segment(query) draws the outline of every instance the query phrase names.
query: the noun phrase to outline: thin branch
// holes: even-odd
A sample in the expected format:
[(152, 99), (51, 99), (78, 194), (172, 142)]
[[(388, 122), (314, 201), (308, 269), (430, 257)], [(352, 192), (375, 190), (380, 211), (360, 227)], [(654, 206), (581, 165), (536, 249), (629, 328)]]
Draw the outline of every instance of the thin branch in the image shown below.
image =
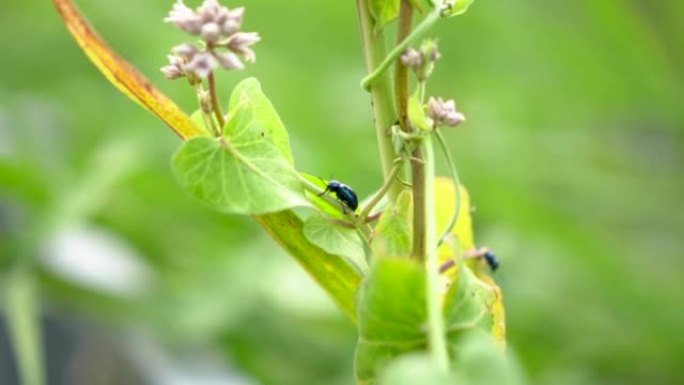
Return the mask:
[(442, 244), (452, 231), (457, 222), (461, 204), (460, 181), (455, 163), (449, 149), (443, 136), (439, 130), (435, 129), (434, 133), (447, 160), (448, 167), (453, 180), (455, 191), (455, 207), (449, 222), (446, 228), (438, 241), (437, 246), (438, 247)]
[(215, 83), (214, 73), (210, 72), (208, 76), (208, 84), (210, 95), (212, 108), (213, 110), (221, 130), (222, 131), (225, 123), (224, 114), (223, 116), (218, 99)]
[(444, 7), (436, 6), (416, 27), (407, 37), (398, 44), (392, 50), (378, 66), (367, 76), (361, 82), (362, 87), (367, 90), (380, 78), (397, 58), (402, 55), (407, 48), (416, 41), (420, 39), (441, 17)]
[(401, 171), (401, 167), (403, 164), (403, 162), (400, 158), (399, 161), (395, 162), (395, 166), (394, 166), (385, 182), (379, 191), (375, 194), (371, 200), (362, 210), (360, 214), (360, 218), (365, 218), (369, 215), (371, 211), (381, 200), (389, 190), (395, 182), (395, 178), (399, 175), (397, 174)]
[[(399, 124), (403, 132), (410, 132), (410, 128), (408, 118), (408, 69), (397, 57), (395, 68), (395, 75), (394, 79), (395, 85), (395, 101), (398, 112)], [(398, 21), (398, 28), (396, 38), (398, 45), (410, 35), (412, 29), (413, 17), (413, 8), (408, 0), (401, 0)]]

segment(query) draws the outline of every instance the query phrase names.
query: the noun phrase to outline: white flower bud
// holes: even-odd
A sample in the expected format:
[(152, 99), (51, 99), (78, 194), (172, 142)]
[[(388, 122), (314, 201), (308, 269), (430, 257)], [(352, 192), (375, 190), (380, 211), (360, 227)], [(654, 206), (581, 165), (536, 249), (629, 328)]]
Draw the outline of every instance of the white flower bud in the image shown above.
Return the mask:
[(260, 41), (261, 39), (257, 32), (238, 32), (233, 35), (227, 44), (227, 48), (233, 52), (239, 55), (243, 55), (247, 61), (251, 62), (255, 61), (255, 53), (248, 47)]
[(193, 57), (190, 62), (185, 65), (186, 72), (190, 72), (200, 79), (206, 78), (213, 70), (217, 64), (215, 58), (208, 52), (200, 52)]
[(221, 32), (219, 25), (213, 22), (208, 22), (210, 23), (205, 23), (202, 27), (201, 32), (201, 36), (204, 41), (210, 43), (215, 43), (220, 38)]
[(420, 53), (416, 50), (410, 47), (405, 51), (405, 53), (401, 55), (401, 60), (403, 64), (407, 67), (415, 70), (419, 69), (422, 64), (422, 57)]
[(445, 101), (441, 98), (430, 97), (427, 104), (427, 114), (433, 121), (435, 126), (445, 125), (450, 126), (455, 126), (466, 120), (464, 115), (456, 110), (455, 102), (452, 99)]
[(221, 66), (222, 67), (229, 70), (235, 69), (240, 70), (244, 68), (244, 64), (240, 60), (233, 52), (227, 51), (229, 52), (215, 53), (215, 56)]

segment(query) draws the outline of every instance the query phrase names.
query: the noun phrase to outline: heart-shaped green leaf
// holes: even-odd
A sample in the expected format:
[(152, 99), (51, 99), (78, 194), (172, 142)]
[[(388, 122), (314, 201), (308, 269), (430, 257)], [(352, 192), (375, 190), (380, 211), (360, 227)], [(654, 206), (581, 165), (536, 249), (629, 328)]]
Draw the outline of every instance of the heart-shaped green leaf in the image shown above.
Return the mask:
[(174, 156), (173, 163), (175, 172), (182, 185), (194, 196), (218, 210), (225, 212), (245, 214), (260, 214), (278, 211), (295, 206), (310, 206), (309, 201), (305, 197), (301, 183), (293, 166), (287, 134), (277, 114), (268, 100), (262, 93), (258, 82), (254, 79), (247, 79), (236, 87), (231, 98), (229, 113), (222, 138), (200, 137), (193, 138), (185, 142)]
[(356, 228), (349, 228), (341, 226), (339, 223), (335, 223), (335, 219), (319, 213), (314, 213), (305, 220), (303, 231), (305, 236), (308, 240), (328, 253), (343, 257), (354, 267), (361, 273), (365, 275), (368, 270), (364, 248), (363, 240)]

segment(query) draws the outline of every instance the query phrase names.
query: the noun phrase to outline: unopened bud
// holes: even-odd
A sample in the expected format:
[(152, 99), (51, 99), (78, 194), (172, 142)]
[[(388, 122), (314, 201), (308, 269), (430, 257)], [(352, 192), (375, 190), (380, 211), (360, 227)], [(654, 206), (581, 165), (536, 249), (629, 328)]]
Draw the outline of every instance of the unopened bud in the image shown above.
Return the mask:
[(445, 101), (441, 98), (430, 97), (427, 104), (427, 114), (433, 121), (435, 127), (443, 125), (452, 126), (456, 126), (466, 120), (464, 115), (456, 110), (455, 102), (452, 99)]
[(202, 91), (198, 91), (198, 98), (201, 111), (206, 114), (211, 114), (213, 110), (211, 98), (209, 92), (204, 90), (200, 90)]

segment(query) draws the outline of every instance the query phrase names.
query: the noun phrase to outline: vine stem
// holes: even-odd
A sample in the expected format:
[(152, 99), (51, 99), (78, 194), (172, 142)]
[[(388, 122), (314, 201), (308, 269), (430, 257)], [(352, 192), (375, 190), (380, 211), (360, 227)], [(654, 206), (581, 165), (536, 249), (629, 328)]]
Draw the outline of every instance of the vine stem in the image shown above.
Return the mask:
[(386, 195), (388, 191), (394, 183), (403, 163), (400, 157), (399, 160), (395, 162), (395, 164), (388, 178), (384, 184), (381, 188), (373, 197), (369, 203), (365, 205), (360, 214), (360, 218), (365, 221), (368, 216), (370, 212), (382, 199)]
[(430, 246), (423, 249), (427, 283), (427, 309), (429, 326), (428, 331), (428, 338), (430, 351), (439, 369), (446, 372), (449, 368), (445, 326), (442, 311), (442, 295), (440, 287), (439, 263), (437, 249), (432, 246), (436, 244), (436, 224), (434, 198), (434, 152), (431, 137), (426, 136), (421, 145), (425, 163), (423, 176), (425, 188), (424, 204), (425, 226), (425, 243)]
[(449, 170), (451, 174), (455, 190), (455, 204), (453, 213), (447, 226), (437, 242), (437, 247), (439, 247), (447, 238), (455, 226), (458, 219), (461, 203), (460, 180), (454, 160), (443, 136), (439, 130), (435, 129), (434, 133), (443, 152), (446, 158)]
[[(395, 68), (395, 100), (397, 107), (400, 127), (405, 132), (410, 132), (410, 126), (408, 116), (408, 69), (397, 57)], [(408, 0), (401, 0), (398, 21), (398, 27), (396, 36), (397, 44), (401, 44), (411, 33), (413, 20), (413, 8)]]
[(218, 98), (216, 89), (214, 73), (210, 72), (207, 78), (211, 101), (212, 107), (213, 110), (219, 125), (222, 132), (225, 122), (224, 116), (221, 110)]
[(374, 67), (373, 71), (362, 80), (361, 84), (363, 88), (367, 90), (380, 79), (395, 60), (412, 44), (419, 39), (439, 20), (442, 15), (443, 10), (443, 6), (437, 5), (412, 31), (411, 33), (393, 48), (380, 64)]
[[(390, 177), (397, 156), (392, 141), (390, 130), (396, 119), (396, 115), (392, 92), (392, 85), (388, 74), (377, 74), (373, 84), (366, 88), (370, 90), (375, 127), (385, 182), (391, 183), (387, 193), (389, 200), (394, 203), (402, 190), (402, 186), (396, 180), (392, 181)], [(356, 0), (366, 68), (369, 73), (381, 63), (387, 56), (385, 37), (383, 29), (375, 30), (375, 23), (369, 9), (368, 0)]]

